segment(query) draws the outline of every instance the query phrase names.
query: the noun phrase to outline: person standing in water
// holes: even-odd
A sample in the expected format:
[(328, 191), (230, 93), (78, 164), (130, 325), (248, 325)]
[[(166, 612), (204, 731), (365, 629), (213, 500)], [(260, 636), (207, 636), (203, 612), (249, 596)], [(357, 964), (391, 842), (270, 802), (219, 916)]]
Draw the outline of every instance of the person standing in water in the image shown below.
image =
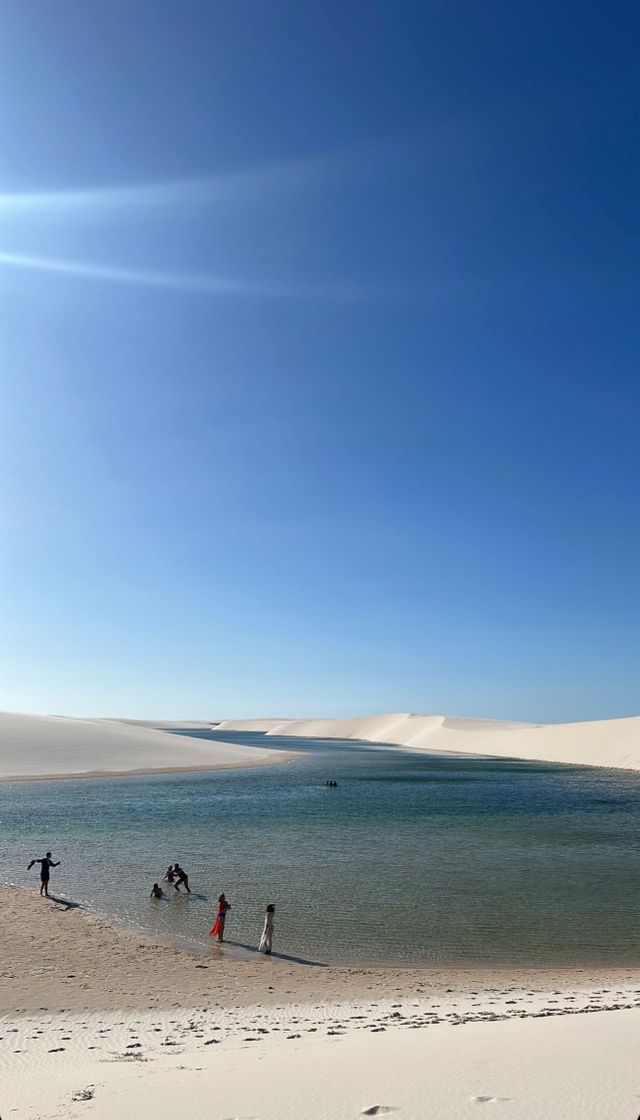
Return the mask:
[(269, 904), (266, 908), (264, 926), (259, 946), (259, 951), (269, 956), (272, 951), (272, 944), (274, 924), (275, 905)]
[(40, 873), (41, 884), (40, 889), (40, 895), (49, 898), (48, 888), (50, 876), (50, 868), (59, 866), (60, 861), (54, 862), (52, 859), (52, 854), (49, 850), (44, 857), (33, 859), (28, 866), (28, 871), (37, 863), (41, 864)]
[(219, 897), (217, 911), (216, 920), (210, 932), (210, 936), (217, 936), (218, 941), (221, 942), (224, 940), (224, 931), (227, 912), (231, 909), (231, 905), (227, 901), (224, 892)]
[(175, 877), (175, 881), (173, 884), (176, 890), (179, 891), (180, 885), (184, 885), (188, 893), (191, 893), (188, 882), (188, 875), (176, 861), (174, 866), (173, 873)]

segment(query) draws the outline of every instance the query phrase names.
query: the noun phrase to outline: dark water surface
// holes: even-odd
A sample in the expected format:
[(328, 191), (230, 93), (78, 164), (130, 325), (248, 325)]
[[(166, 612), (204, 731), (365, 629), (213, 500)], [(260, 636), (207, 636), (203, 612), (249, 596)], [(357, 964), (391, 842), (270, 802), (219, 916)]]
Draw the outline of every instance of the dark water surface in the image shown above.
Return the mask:
[[(124, 923), (207, 944), (214, 899), (224, 889), (233, 906), (227, 929), (229, 940), (252, 946), (259, 937), (265, 903), (276, 903), (276, 947), (293, 956), (323, 962), (411, 964), (513, 965), (640, 964), (640, 776), (633, 773), (500, 760), (436, 756), (349, 742), (296, 740), (228, 732), (201, 737), (303, 751), (303, 757), (289, 764), (256, 769), (142, 777), (0, 785), (0, 854), (4, 881), (37, 884), (36, 870), (26, 874), (28, 860), (50, 848), (64, 862), (53, 873), (52, 885), (89, 908), (111, 914)], [(151, 885), (176, 858), (188, 870), (194, 895), (154, 903), (147, 898)], [(339, 781), (337, 790), (324, 787), (327, 777)]]

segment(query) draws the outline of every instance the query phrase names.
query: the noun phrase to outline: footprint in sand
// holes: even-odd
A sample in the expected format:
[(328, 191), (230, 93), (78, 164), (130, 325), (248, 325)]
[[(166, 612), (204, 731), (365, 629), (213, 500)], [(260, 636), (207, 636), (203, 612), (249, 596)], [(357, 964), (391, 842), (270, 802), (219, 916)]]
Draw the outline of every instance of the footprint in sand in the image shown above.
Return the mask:
[(72, 1101), (88, 1101), (94, 1098), (94, 1086), (90, 1086), (85, 1089), (79, 1090), (72, 1095)]
[(483, 1095), (479, 1095), (471, 1098), (471, 1101), (475, 1103), (491, 1103), (508, 1102), (512, 1100), (512, 1098)]

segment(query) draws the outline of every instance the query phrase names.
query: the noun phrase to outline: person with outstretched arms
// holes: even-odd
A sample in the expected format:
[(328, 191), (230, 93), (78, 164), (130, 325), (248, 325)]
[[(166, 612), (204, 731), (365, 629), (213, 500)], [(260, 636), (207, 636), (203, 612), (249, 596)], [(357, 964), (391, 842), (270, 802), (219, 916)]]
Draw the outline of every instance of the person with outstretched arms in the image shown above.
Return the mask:
[(49, 898), (48, 888), (50, 875), (50, 868), (59, 866), (60, 861), (54, 862), (52, 859), (52, 853), (47, 850), (45, 857), (33, 859), (29, 865), (28, 870), (30, 870), (36, 863), (40, 863), (40, 878), (41, 882), (40, 891), (40, 895)]

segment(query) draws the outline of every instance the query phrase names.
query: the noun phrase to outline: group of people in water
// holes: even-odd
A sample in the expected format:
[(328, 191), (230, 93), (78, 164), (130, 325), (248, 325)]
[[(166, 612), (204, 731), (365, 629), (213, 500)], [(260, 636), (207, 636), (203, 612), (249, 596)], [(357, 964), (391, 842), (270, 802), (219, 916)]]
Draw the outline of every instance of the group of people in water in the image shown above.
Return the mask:
[[(218, 942), (224, 942), (224, 933), (227, 914), (232, 908), (223, 891), (218, 900), (215, 920), (209, 935), (217, 938)], [(275, 906), (269, 903), (266, 908), (263, 930), (259, 945), (259, 951), (269, 956), (272, 952)], [(177, 862), (167, 868), (163, 881), (171, 885), (180, 893), (180, 886), (184, 885), (188, 893), (191, 893), (188, 882), (188, 876), (184, 869)], [(152, 888), (150, 897), (160, 899), (164, 897), (164, 891), (158, 883), (154, 883)]]
[[(36, 863), (40, 863), (40, 894), (48, 898), (50, 897), (48, 890), (51, 868), (59, 866), (61, 861), (53, 861), (51, 850), (47, 851), (44, 857), (32, 859), (27, 870), (31, 869)], [(259, 951), (269, 956), (272, 952), (275, 906), (269, 903), (266, 908), (263, 930), (259, 945)], [(219, 942), (223, 942), (226, 918), (231, 906), (223, 892), (218, 899), (215, 921), (210, 931), (210, 936), (216, 937)], [(174, 888), (176, 892), (181, 893), (181, 885), (190, 894), (188, 873), (176, 862), (167, 868), (163, 881)], [(154, 882), (150, 894), (150, 898), (161, 899), (166, 895), (160, 883)]]
[[(210, 936), (217, 938), (218, 942), (224, 942), (224, 933), (227, 914), (231, 909), (231, 905), (223, 892), (218, 899), (215, 921), (210, 931)], [(272, 951), (275, 906), (269, 903), (266, 908), (264, 924), (261, 938), (257, 951), (270, 955)], [(178, 893), (181, 884), (185, 886), (187, 892), (191, 893), (188, 883), (188, 874), (176, 863), (168, 868), (163, 881), (173, 886)], [(160, 899), (164, 898), (164, 891), (158, 883), (154, 883), (149, 897)]]
[(174, 886), (175, 890), (180, 894), (180, 886), (184, 884), (187, 893), (191, 893), (190, 891), (187, 874), (177, 861), (174, 865), (169, 865), (163, 881)]

